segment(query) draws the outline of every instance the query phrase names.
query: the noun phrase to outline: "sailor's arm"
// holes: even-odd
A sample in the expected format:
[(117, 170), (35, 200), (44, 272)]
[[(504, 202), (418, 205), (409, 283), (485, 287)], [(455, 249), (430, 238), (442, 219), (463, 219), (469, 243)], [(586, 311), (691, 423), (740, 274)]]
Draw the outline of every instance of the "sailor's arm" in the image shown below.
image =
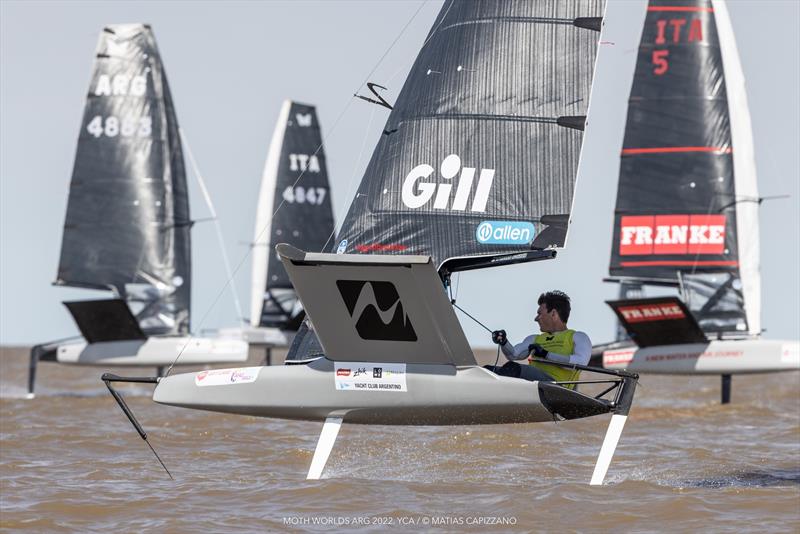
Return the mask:
[(502, 345), (501, 344), (501, 349), (508, 360), (519, 360), (524, 359), (528, 356), (529, 352), (528, 346), (533, 342), (535, 336), (531, 335), (524, 339), (521, 343), (514, 345), (509, 341)]
[(573, 354), (568, 355), (564, 355), (552, 352), (548, 352), (546, 359), (561, 363), (569, 364), (588, 365), (591, 357), (591, 342), (587, 334), (583, 332), (576, 331), (573, 336), (574, 350)]

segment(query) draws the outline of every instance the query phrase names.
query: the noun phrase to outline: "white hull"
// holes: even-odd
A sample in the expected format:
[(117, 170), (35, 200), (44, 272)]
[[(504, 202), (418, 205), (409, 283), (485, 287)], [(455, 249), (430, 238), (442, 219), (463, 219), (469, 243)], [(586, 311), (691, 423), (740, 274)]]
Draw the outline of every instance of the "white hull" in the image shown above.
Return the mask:
[(626, 369), (630, 371), (663, 374), (728, 374), (774, 372), (800, 369), (800, 346), (797, 341), (789, 341), (754, 339), (740, 340), (713, 340), (707, 343), (666, 345), (642, 348), (634, 347), (604, 351), (603, 356), (603, 367), (610, 369)]
[(151, 337), (145, 340), (127, 340), (91, 343), (79, 342), (59, 345), (56, 351), (56, 360), (59, 363), (81, 365), (147, 366), (163, 366), (170, 365), (178, 358), (177, 363), (183, 365), (200, 365), (222, 363), (234, 363), (246, 361), (248, 356), (248, 344), (236, 339), (191, 337), (187, 336), (165, 336), (163, 337)]
[(258, 345), (278, 347), (288, 347), (294, 336), (294, 332), (285, 331), (275, 328), (245, 326), (240, 328), (225, 328), (219, 330), (219, 335), (224, 338), (229, 338), (242, 340), (251, 345)]
[[(161, 378), (154, 392), (153, 401), (162, 404), (218, 412), (274, 418), (319, 421), (335, 416), (354, 424), (428, 425), (498, 424), (553, 421), (556, 413), (568, 419), (609, 413), (614, 408), (607, 403), (555, 385), (500, 376), (478, 366), (458, 367), (446, 365), (365, 363), (342, 363), (321, 358), (307, 365), (249, 367), (176, 374)], [(361, 367), (365, 369), (363, 388), (355, 384), (359, 381), (341, 376), (342, 367), (352, 372)], [(382, 378), (372, 378), (375, 367), (384, 371)], [(575, 411), (575, 405), (584, 409)]]
[(555, 384), (503, 377), (477, 366), (456, 367), (450, 365), (335, 362), (321, 358), (307, 365), (223, 369), (170, 375), (159, 380), (152, 399), (160, 404), (227, 413), (325, 422), (306, 478), (320, 479), (342, 423), (394, 425), (448, 425), (544, 422), (593, 416), (609, 413), (613, 416), (590, 484), (601, 484), (609, 465), (624, 425), (636, 385), (635, 379), (625, 378), (612, 402), (591, 397)]

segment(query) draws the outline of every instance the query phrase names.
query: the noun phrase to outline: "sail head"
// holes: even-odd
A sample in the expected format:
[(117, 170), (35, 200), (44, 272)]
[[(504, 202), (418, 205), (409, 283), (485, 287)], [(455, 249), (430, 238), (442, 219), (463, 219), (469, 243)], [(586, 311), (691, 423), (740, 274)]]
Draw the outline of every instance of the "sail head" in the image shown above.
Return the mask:
[(164, 69), (152, 30), (144, 24), (107, 25), (100, 35), (82, 122), (71, 181), (56, 284), (111, 290), (128, 302), (143, 331), (149, 334), (189, 332), (190, 298), (190, 215), (185, 171), (177, 120)]

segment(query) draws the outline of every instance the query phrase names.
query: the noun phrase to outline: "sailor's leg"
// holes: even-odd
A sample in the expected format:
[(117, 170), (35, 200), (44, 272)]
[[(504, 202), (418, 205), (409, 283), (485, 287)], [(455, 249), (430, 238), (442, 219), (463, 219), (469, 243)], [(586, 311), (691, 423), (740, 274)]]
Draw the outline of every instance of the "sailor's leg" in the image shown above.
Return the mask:
[(520, 377), (521, 370), (521, 366), (517, 363), (512, 361), (508, 361), (502, 366), (495, 366), (487, 365), (483, 367), (499, 375), (504, 376), (516, 378)]
[(520, 371), (519, 378), (530, 381), (548, 381), (552, 382), (556, 380), (550, 375), (542, 370), (530, 365), (520, 365)]
[(343, 419), (342, 417), (327, 417), (325, 422), (317, 444), (310, 468), (307, 475), (307, 479), (311, 480), (315, 480), (319, 479), (325, 466), (341, 426)]

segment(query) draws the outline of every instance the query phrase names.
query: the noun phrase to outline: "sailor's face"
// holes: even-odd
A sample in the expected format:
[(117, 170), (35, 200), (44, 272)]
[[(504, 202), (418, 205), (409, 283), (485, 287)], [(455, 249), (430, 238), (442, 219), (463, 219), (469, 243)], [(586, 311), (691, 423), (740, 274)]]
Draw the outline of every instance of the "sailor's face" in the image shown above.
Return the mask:
[(539, 305), (535, 319), (535, 320), (539, 325), (541, 331), (546, 332), (552, 331), (553, 327), (554, 327), (553, 316), (556, 312), (554, 308), (549, 313), (545, 304), (544, 303)]

